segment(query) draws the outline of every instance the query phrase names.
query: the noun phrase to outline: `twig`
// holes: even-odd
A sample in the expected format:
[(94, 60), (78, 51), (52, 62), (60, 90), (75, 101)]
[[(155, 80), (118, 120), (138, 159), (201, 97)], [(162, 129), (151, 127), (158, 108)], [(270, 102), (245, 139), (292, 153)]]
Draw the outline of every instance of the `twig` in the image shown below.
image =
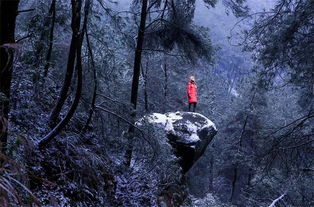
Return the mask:
[(28, 12), (36, 10), (34, 9), (27, 9), (25, 10), (21, 10), (17, 11), (18, 14)]
[(31, 35), (27, 35), (27, 36), (21, 38), (16, 41), (16, 43), (20, 42), (21, 41), (30, 37), (31, 37)]
[(122, 120), (131, 125), (135, 128), (139, 130), (141, 132), (143, 131), (131, 122), (123, 117), (113, 112), (108, 109), (104, 108), (100, 106), (95, 106), (95, 109), (100, 109), (98, 110), (104, 111), (113, 115), (117, 117)]
[(269, 204), (269, 207), (275, 207), (276, 203), (283, 198), (286, 194), (285, 192), (284, 194), (283, 194), (279, 197), (274, 200), (273, 201), (270, 206)]

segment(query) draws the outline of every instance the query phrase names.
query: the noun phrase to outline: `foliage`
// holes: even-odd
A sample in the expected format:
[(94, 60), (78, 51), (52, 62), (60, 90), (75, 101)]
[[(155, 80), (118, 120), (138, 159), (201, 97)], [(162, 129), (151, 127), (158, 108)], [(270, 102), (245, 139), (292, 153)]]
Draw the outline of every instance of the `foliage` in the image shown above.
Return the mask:
[[(48, 117), (58, 96), (64, 75), (71, 34), (70, 25), (71, 2), (57, 1), (55, 33), (50, 67), (46, 78), (44, 74), (44, 58), (48, 49), (48, 10), (50, 1), (23, 1), (20, 9), (31, 7), (35, 11), (19, 13), (17, 21), (17, 39), (25, 38), (19, 44), (21, 55), (15, 62), (11, 87), (9, 127), (9, 146), (7, 153), (13, 156), (16, 163), (21, 157), (25, 164), (20, 171), (11, 158), (3, 157), (4, 163), (1, 167), (0, 184), (7, 183), (6, 191), (1, 191), (7, 205), (21, 205), (35, 198), (27, 189), (39, 198), (40, 205), (97, 206), (157, 206), (161, 196), (176, 190), (183, 195), (187, 194), (186, 178), (191, 189), (184, 206), (228, 206), (232, 205), (265, 206), (284, 193), (285, 197), (276, 204), (283, 206), (311, 206), (313, 195), (313, 79), (313, 4), (311, 0), (297, 1), (279, 0), (274, 9), (259, 16), (251, 15), (255, 21), (254, 25), (244, 24), (247, 29), (247, 48), (251, 53), (244, 53), (227, 42), (224, 24), (231, 25), (226, 17), (217, 16), (215, 12), (222, 13), (226, 10), (229, 16), (246, 17), (248, 10), (243, 0), (225, 0), (221, 6), (217, 0), (204, 0), (211, 21), (210, 28), (198, 26), (194, 21), (197, 4), (192, 0), (149, 1), (150, 11), (147, 20), (139, 86), (139, 98), (136, 115), (140, 117), (150, 112), (187, 111), (186, 94), (186, 85), (189, 75), (195, 75), (198, 88), (199, 100), (196, 110), (208, 117), (217, 125), (219, 132), (204, 155), (187, 175), (183, 176), (163, 132), (149, 127), (137, 129), (133, 141), (133, 154), (131, 167), (124, 166), (124, 155), (127, 148), (127, 130), (132, 123), (134, 111), (129, 103), (129, 98), (139, 13), (139, 1), (135, 1), (127, 11), (119, 11), (119, 4), (109, 1), (93, 1), (85, 35), (89, 37), (90, 46), (84, 39), (82, 47), (83, 90), (78, 109), (66, 127), (44, 151), (23, 148), (17, 150), (18, 140), (26, 140), (34, 146), (49, 130)], [(73, 81), (59, 118), (63, 118), (69, 108), (77, 82)], [(253, 61), (248, 57), (254, 55), (257, 65), (252, 69)], [(2, 128), (7, 126), (7, 121), (0, 117)], [(85, 128), (86, 121), (92, 111), (90, 124)], [(7, 100), (0, 91), (0, 102)], [(93, 94), (97, 94), (93, 105)], [(19, 150), (27, 152), (25, 157)], [(26, 135), (18, 138), (17, 133)]]
[(255, 51), (255, 58), (266, 68), (265, 75), (272, 77), (281, 74), (288, 74), (290, 77), (290, 81), (298, 85), (305, 87), (312, 84), (313, 76), (313, 28), (313, 24), (312, 24), (314, 17), (313, 12), (314, 8), (314, 4), (312, 0), (298, 1), (295, 0), (291, 1), (280, 0), (270, 12), (266, 12), (256, 19), (254, 26), (247, 32), (248, 38), (247, 43), (249, 49)]
[(25, 176), (25, 169), (21, 167), (21, 165), (12, 159), (5, 155), (1, 153), (0, 156), (1, 167), (0, 170), (0, 202), (1, 206), (5, 207), (14, 206), (31, 205), (38, 206), (40, 205), (36, 196), (31, 192), (27, 186), (27, 180)]

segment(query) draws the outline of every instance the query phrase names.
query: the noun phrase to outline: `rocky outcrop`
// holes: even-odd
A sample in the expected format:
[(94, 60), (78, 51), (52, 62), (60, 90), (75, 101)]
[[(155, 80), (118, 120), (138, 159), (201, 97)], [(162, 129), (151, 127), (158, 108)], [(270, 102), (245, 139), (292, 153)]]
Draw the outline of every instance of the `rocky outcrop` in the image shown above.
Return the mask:
[(192, 166), (202, 155), (208, 145), (216, 134), (217, 130), (214, 123), (204, 116), (198, 113), (186, 112), (172, 112), (164, 114), (154, 113), (146, 116), (139, 120), (138, 125), (142, 124), (144, 120), (153, 125), (163, 128), (165, 132), (169, 142), (173, 148), (176, 156), (180, 159), (179, 163), (184, 173), (186, 173)]
[[(213, 122), (204, 116), (198, 113), (186, 112), (171, 112), (164, 114), (155, 113), (145, 116), (137, 122), (137, 126), (145, 129), (145, 125), (148, 132), (164, 149), (170, 149), (162, 151), (160, 156), (164, 158), (163, 163), (167, 163), (167, 157), (171, 158), (173, 154), (178, 158), (178, 165), (168, 164), (170, 165), (164, 164), (162, 167), (172, 169), (168, 176), (168, 180), (167, 184), (163, 186), (157, 198), (158, 206), (167, 207), (179, 207), (187, 197), (188, 193), (186, 178), (184, 175), (203, 154), (208, 145), (216, 134), (217, 130)], [(153, 133), (157, 131), (161, 131), (164, 133)], [(151, 127), (155, 130), (150, 131)], [(175, 171), (179, 171), (177, 175)], [(178, 169), (181, 167), (182, 170)]]

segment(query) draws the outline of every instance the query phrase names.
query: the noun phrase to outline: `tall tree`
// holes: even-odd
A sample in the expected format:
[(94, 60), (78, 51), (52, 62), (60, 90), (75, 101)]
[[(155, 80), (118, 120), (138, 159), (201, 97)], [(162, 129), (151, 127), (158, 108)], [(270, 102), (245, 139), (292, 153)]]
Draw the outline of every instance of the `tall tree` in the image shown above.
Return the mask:
[[(6, 100), (2, 101), (0, 99), (0, 118), (3, 120), (8, 120), (9, 108), (10, 90), (12, 75), (14, 55), (15, 32), (15, 26), (16, 18), (18, 11), (19, 0), (0, 0), (0, 29), (1, 33), (0, 38), (0, 93), (6, 97)], [(1, 127), (0, 130), (0, 147), (2, 152), (5, 152), (7, 140), (7, 128), (8, 127), (4, 126), (6, 121), (2, 121), (4, 122), (0, 122)]]
[(314, 83), (314, 52), (314, 26), (313, 22), (314, 18), (314, 0), (289, 0), (278, 0), (274, 9), (270, 12), (263, 13), (256, 21), (252, 28), (246, 32), (247, 49), (255, 51), (254, 53), (255, 57), (267, 70), (265, 70), (265, 76), (268, 78), (272, 78), (279, 74), (289, 74), (291, 82), (299, 86), (312, 88)]
[[(138, 95), (138, 91), (140, 72), (141, 65), (142, 51), (143, 46), (144, 42), (144, 37), (146, 25), (147, 8), (148, 0), (143, 0), (142, 3), (140, 21), (140, 25), (138, 29), (137, 42), (135, 51), (135, 55), (133, 71), (133, 75), (131, 93), (131, 103), (133, 107), (134, 111), (131, 115), (134, 120), (136, 116), (137, 99)], [(129, 166), (131, 162), (132, 152), (132, 145), (131, 140), (128, 141), (130, 142), (126, 153), (126, 164)], [(134, 127), (132, 124), (129, 129), (129, 132), (132, 133), (134, 132)]]
[(67, 67), (64, 82), (63, 80), (63, 85), (61, 90), (57, 101), (50, 115), (49, 121), (50, 123), (51, 128), (52, 127), (56, 126), (57, 121), (59, 117), (61, 110), (68, 96), (68, 92), (71, 85), (74, 70), (75, 60), (75, 56), (78, 45), (79, 45), (80, 31), (81, 16), (80, 15), (82, 2), (80, 1), (72, 0), (72, 20), (71, 24), (72, 32), (72, 36), (68, 58)]
[(278, 79), (285, 81), (284, 87), (291, 82), (295, 87), (295, 95), (299, 89), (300, 95), (298, 102), (302, 109), (301, 118), (297, 118), (289, 124), (284, 125), (269, 136), (273, 138), (274, 142), (269, 153), (274, 161), (278, 161), (278, 150), (286, 160), (290, 160), (289, 167), (295, 160), (295, 166), (309, 165), (306, 159), (302, 158), (298, 160), (291, 151), (297, 151), (297, 153), (305, 157), (307, 150), (313, 150), (313, 143), (314, 117), (314, 57), (314, 23), (314, 1), (310, 0), (293, 0), (289, 1), (283, 0), (278, 0), (274, 8), (271, 12), (267, 12), (257, 18), (252, 28), (246, 32), (246, 45), (248, 49), (254, 52), (255, 57), (260, 64), (264, 66), (263, 76), (268, 86), (275, 85), (279, 82)]
[(50, 65), (52, 51), (53, 45), (54, 28), (56, 17), (56, 0), (52, 0), (51, 5), (49, 10), (50, 26), (49, 36), (48, 45), (48, 49), (46, 57), (46, 61), (44, 69), (44, 77), (46, 77), (47, 76)]
[(85, 0), (85, 6), (84, 19), (82, 29), (80, 24), (81, 16), (81, 10), (82, 0), (72, 0), (72, 20), (75, 22), (72, 25), (73, 33), (75, 33), (76, 45), (74, 55), (69, 54), (69, 58), (68, 61), (72, 61), (72, 57), (76, 61), (77, 79), (77, 84), (75, 97), (71, 106), (69, 110), (63, 119), (38, 143), (39, 148), (44, 149), (50, 141), (61, 132), (61, 131), (67, 124), (70, 120), (74, 114), (78, 106), (81, 97), (82, 89), (82, 82), (83, 78), (82, 69), (82, 61), (81, 52), (85, 31), (87, 26), (87, 22), (90, 5), (90, 0)]
[(147, 0), (143, 0), (142, 3), (141, 14), (140, 21), (140, 25), (138, 29), (137, 42), (135, 52), (134, 64), (133, 71), (133, 75), (131, 93), (131, 103), (136, 111), (137, 101), (138, 91), (139, 81), (140, 71), (141, 65), (142, 51), (144, 40), (144, 35), (146, 26), (147, 6)]
[(87, 27), (85, 33), (86, 37), (86, 41), (88, 50), (89, 57), (91, 61), (90, 65), (93, 71), (93, 78), (94, 84), (92, 100), (90, 108), (88, 117), (86, 122), (84, 126), (82, 131), (85, 131), (88, 127), (89, 123), (91, 122), (93, 113), (94, 113), (96, 101), (97, 91), (97, 74), (95, 65), (94, 56), (91, 45), (89, 38), (88, 31)]

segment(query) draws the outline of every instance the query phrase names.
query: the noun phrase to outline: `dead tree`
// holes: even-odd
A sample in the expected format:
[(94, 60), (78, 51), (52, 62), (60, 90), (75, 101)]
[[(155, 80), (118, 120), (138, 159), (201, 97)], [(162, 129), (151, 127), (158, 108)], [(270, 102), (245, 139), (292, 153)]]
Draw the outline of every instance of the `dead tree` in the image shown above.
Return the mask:
[[(141, 13), (140, 24), (138, 31), (136, 48), (135, 51), (135, 57), (134, 62), (133, 75), (131, 93), (131, 103), (133, 107), (134, 111), (131, 115), (134, 120), (136, 116), (137, 99), (138, 95), (138, 91), (140, 72), (141, 65), (142, 51), (144, 40), (146, 24), (147, 10), (147, 5), (148, 1), (147, 0), (143, 0), (142, 3)], [(126, 165), (130, 166), (132, 155), (132, 146), (131, 139), (133, 138), (130, 138), (128, 148), (126, 152)], [(134, 133), (134, 127), (131, 125), (129, 128), (129, 133)]]

